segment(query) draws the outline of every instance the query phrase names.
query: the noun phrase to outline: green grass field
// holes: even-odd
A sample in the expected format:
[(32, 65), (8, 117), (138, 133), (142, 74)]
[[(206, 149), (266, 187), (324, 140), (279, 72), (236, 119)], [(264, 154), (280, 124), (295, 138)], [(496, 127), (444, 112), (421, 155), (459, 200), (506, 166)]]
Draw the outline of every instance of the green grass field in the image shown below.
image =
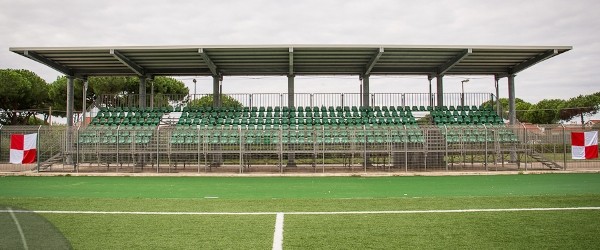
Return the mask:
[[(530, 175), (411, 177), (0, 177), (0, 207), (33, 210), (54, 225), (76, 249), (144, 249), (153, 248), (194, 249), (272, 249), (277, 213), (284, 213), (283, 249), (387, 249), (410, 248), (518, 248), (592, 249), (600, 245), (600, 209), (536, 211), (485, 211), (424, 213), (430, 210), (548, 208), (600, 207), (600, 174), (546, 174)], [(0, 214), (0, 225), (7, 230), (15, 226), (10, 216), (5, 212)], [(367, 211), (396, 211), (393, 213), (338, 213)], [(141, 214), (127, 213), (96, 213), (103, 212), (145, 212)], [(16, 213), (16, 218), (23, 218), (27, 213)], [(34, 238), (24, 230), (27, 239)], [(176, 212), (192, 212), (192, 214), (180, 214)], [(95, 211), (86, 214), (77, 211)], [(305, 212), (332, 212), (315, 214)], [(72, 211), (77, 213), (64, 213), (59, 211)]]

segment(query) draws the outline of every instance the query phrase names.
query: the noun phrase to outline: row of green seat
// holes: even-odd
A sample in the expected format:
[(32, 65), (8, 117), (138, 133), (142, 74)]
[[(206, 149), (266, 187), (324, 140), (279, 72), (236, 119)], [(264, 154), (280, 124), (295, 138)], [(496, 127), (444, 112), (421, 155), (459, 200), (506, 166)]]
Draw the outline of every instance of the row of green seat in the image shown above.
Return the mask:
[(255, 117), (266, 118), (272, 118), (287, 117), (291, 118), (298, 117), (322, 117), (343, 118), (357, 117), (355, 118), (364, 117), (408, 117), (413, 116), (412, 111), (339, 111), (341, 112), (334, 111), (314, 112), (292, 111), (258, 111), (256, 112), (236, 111), (218, 112), (214, 111), (208, 112), (192, 111), (182, 112), (181, 117), (204, 118), (208, 117), (221, 118)]
[[(254, 137), (249, 137), (244, 139), (244, 144), (257, 145), (269, 144), (273, 145), (286, 144), (284, 145), (293, 144), (299, 145), (324, 144), (347, 144), (351, 143), (356, 144), (363, 144), (368, 143), (372, 144), (395, 143), (423, 143), (422, 138), (414, 137), (370, 137), (365, 140), (360, 138), (334, 137), (326, 137), (324, 138), (318, 137), (314, 140), (301, 137), (284, 137), (280, 138), (276, 137), (269, 138), (265, 137), (258, 138)], [(236, 145), (240, 144), (240, 139), (232, 137), (228, 138), (223, 138), (213, 137), (205, 142), (209, 144), (230, 145)], [(180, 138), (173, 137), (171, 143), (175, 145), (188, 144), (197, 144), (201, 142), (198, 138), (190, 137), (178, 137)]]
[(149, 143), (157, 126), (144, 124), (145, 125), (134, 125), (130, 124), (126, 125), (120, 125), (112, 124), (110, 125), (91, 125), (80, 130), (78, 134), (78, 142), (84, 144), (112, 144), (116, 143), (123, 144), (129, 144), (133, 142), (137, 144), (142, 144)]
[(498, 141), (504, 143), (514, 143), (519, 142), (518, 137), (513, 134), (507, 134), (501, 135), (496, 138), (492, 136), (484, 135), (479, 135), (471, 134), (469, 135), (450, 135), (446, 137), (446, 141), (450, 144), (457, 143), (486, 143), (484, 142), (492, 143)]
[(97, 113), (96, 117), (107, 117), (105, 118), (112, 117), (118, 118), (121, 117), (141, 117), (148, 118), (161, 117), (164, 113), (161, 111), (154, 111), (134, 112), (128, 112), (124, 111), (116, 112), (118, 111), (113, 112), (107, 111), (101, 111)]
[(438, 117), (433, 117), (434, 124), (503, 124), (504, 122), (502, 119), (496, 116), (496, 117), (491, 116), (487, 117), (469, 116), (436, 116)]
[(196, 111), (205, 112), (218, 111), (216, 112), (239, 111), (255, 112), (262, 111), (283, 111), (320, 112), (325, 111), (329, 112), (334, 111), (338, 112), (353, 111), (431, 111), (438, 110), (445, 111), (449, 110), (452, 111), (456, 110), (460, 111), (464, 110), (465, 111), (492, 110), (491, 107), (479, 107), (474, 105), (472, 106), (437, 106), (433, 107), (429, 106), (369, 106), (368, 107), (362, 106), (313, 106), (315, 107), (307, 106), (290, 107), (284, 106), (283, 107), (277, 106), (243, 107), (239, 106), (235, 107), (196, 107), (192, 106), (178, 107), (171, 108), (167, 107), (142, 108), (125, 106), (123, 107), (99, 107), (100, 111), (115, 112), (160, 112), (164, 113), (173, 112), (179, 112)]
[(288, 134), (280, 136), (267, 133), (262, 133), (258, 134), (250, 134), (243, 137), (232, 135), (233, 136), (221, 135), (202, 136), (192, 135), (171, 136), (171, 144), (194, 144), (203, 143), (229, 145), (236, 145), (241, 143), (248, 144), (334, 144), (360, 144), (369, 143), (373, 144), (394, 143), (424, 143), (424, 137), (417, 135), (383, 136), (358, 136), (336, 135), (332, 134), (328, 135), (307, 135), (299, 133), (292, 134)]
[(322, 134), (326, 136), (332, 135), (337, 136), (345, 136), (352, 135), (361, 137), (364, 136), (381, 136), (389, 134), (390, 136), (409, 135), (422, 135), (421, 130), (416, 127), (401, 129), (382, 126), (379, 126), (375, 128), (366, 128), (346, 126), (340, 127), (334, 127), (327, 129), (320, 127), (299, 126), (295, 127), (282, 128), (266, 126), (260, 126), (256, 127), (248, 127), (243, 129), (237, 128), (212, 127), (196, 128), (192, 127), (182, 128), (177, 128), (170, 132), (172, 136), (237, 136), (242, 134), (245, 136), (251, 136), (263, 134), (269, 134), (274, 136), (295, 134), (296, 135), (307, 136), (315, 134), (318, 135)]
[(438, 116), (473, 116), (482, 117), (497, 116), (497, 114), (493, 111), (484, 110), (478, 111), (460, 111), (456, 110), (452, 111), (448, 110), (446, 111), (431, 111), (430, 113), (433, 117)]
[(398, 125), (411, 124), (416, 124), (416, 121), (414, 117), (404, 117), (366, 118), (368, 117), (360, 118), (244, 118), (217, 118), (179, 118), (177, 125), (243, 125), (247, 124), (251, 125), (264, 124), (282, 125), (283, 124), (309, 124), (313, 125), (334, 124), (357, 124), (361, 125), (374, 124), (394, 124)]
[(140, 144), (146, 144), (150, 142), (152, 137), (150, 136), (133, 136), (129, 135), (129, 136), (80, 136), (78, 142), (82, 144), (133, 144), (131, 143)]
[(490, 125), (495, 124), (503, 124), (504, 122), (502, 118), (498, 116), (495, 112), (488, 110), (467, 111), (463, 110), (462, 111), (456, 110), (449, 110), (443, 111), (441, 110), (437, 111), (435, 110), (430, 112), (432, 119), (434, 124), (438, 125), (443, 124), (486, 124)]
[(174, 109), (167, 107), (153, 107), (155, 108), (150, 107), (142, 109), (142, 108), (130, 106), (126, 106), (120, 107), (122, 106), (118, 106), (116, 107), (100, 107), (99, 109), (100, 111), (109, 112), (159, 112), (166, 113), (174, 111)]
[(497, 124), (493, 125), (437, 125), (441, 133), (445, 138), (448, 143), (455, 143), (466, 142), (470, 143), (481, 142), (492, 142), (496, 141), (505, 142), (519, 142), (518, 137), (510, 130), (501, 124)]
[(484, 106), (480, 107), (473, 105), (471, 106), (437, 106), (432, 110), (439, 111), (485, 111), (489, 111), (494, 110), (489, 106)]
[(184, 107), (175, 111), (188, 112), (188, 111), (195, 112), (210, 112), (214, 111), (219, 112), (239, 111), (250, 112), (321, 112), (343, 112), (380, 111), (409, 111), (413, 110), (417, 112), (418, 108), (407, 106), (370, 106), (366, 107), (362, 106), (320, 106), (322, 107), (314, 106), (315, 107), (307, 106), (288, 107), (286, 106), (281, 107), (279, 106), (262, 106), (258, 107), (254, 106), (255, 107)]
[(100, 117), (94, 117), (94, 119), (92, 119), (91, 125), (147, 125), (157, 125), (161, 122), (159, 117), (150, 118), (136, 117), (124, 117), (120, 118), (116, 117), (110, 117), (106, 118)]
[(180, 107), (173, 109), (178, 112), (186, 112), (190, 111), (195, 112), (209, 112), (213, 111), (222, 112), (234, 111), (257, 112), (279, 111), (300, 112), (334, 112), (358, 111), (356, 112), (365, 111), (428, 111), (439, 110), (444, 111), (448, 110), (452, 111), (456, 110), (460, 111), (465, 110), (465, 111), (492, 110), (488, 107), (479, 107), (472, 105), (474, 106), (437, 106), (433, 107), (429, 106), (353, 106), (306, 106), (289, 107), (285, 106), (282, 107), (278, 106), (243, 107), (239, 106), (235, 107), (196, 107), (192, 106)]

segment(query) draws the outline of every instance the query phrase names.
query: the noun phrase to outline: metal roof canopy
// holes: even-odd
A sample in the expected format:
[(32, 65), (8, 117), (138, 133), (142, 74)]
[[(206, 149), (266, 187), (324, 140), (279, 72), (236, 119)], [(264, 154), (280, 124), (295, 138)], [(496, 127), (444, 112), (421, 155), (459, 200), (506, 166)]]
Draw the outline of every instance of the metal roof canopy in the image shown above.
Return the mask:
[(492, 75), (503, 77), (516, 74), (542, 61), (570, 50), (571, 46), (437, 46), (383, 45), (283, 45), (245, 46), (124, 46), (102, 47), (11, 47), (9, 50), (46, 65), (66, 75), (78, 77), (134, 75), (143, 76), (175, 76), (194, 75), (203, 76), (270, 75), (426, 75), (433, 77), (440, 75)]

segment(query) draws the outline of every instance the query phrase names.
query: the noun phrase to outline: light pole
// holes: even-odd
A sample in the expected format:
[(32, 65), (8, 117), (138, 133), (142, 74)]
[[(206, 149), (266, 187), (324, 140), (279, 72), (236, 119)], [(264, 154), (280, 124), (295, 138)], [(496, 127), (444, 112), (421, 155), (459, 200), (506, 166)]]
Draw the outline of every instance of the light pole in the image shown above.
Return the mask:
[(462, 107), (460, 108), (464, 108), (465, 104), (464, 99), (464, 83), (469, 82), (469, 79), (464, 79), (466, 80), (462, 80), (461, 83), (462, 90), (461, 95), (461, 105)]
[(196, 89), (197, 83), (196, 85), (197, 82), (195, 78), (193, 79), (194, 87), (194, 98), (193, 98), (195, 101), (196, 97)]

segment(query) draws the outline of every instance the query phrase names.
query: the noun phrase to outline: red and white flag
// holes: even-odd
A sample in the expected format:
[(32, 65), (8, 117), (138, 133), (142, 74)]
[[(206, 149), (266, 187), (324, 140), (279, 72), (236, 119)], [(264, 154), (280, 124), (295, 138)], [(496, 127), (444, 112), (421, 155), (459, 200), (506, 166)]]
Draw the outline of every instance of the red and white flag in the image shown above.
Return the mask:
[(32, 134), (12, 134), (10, 142), (10, 163), (17, 164), (25, 164), (32, 163), (36, 162), (37, 154), (37, 149), (36, 151), (37, 143), (37, 133)]
[(571, 132), (572, 154), (572, 159), (593, 159), (598, 158), (598, 131), (590, 131), (586, 132)]

